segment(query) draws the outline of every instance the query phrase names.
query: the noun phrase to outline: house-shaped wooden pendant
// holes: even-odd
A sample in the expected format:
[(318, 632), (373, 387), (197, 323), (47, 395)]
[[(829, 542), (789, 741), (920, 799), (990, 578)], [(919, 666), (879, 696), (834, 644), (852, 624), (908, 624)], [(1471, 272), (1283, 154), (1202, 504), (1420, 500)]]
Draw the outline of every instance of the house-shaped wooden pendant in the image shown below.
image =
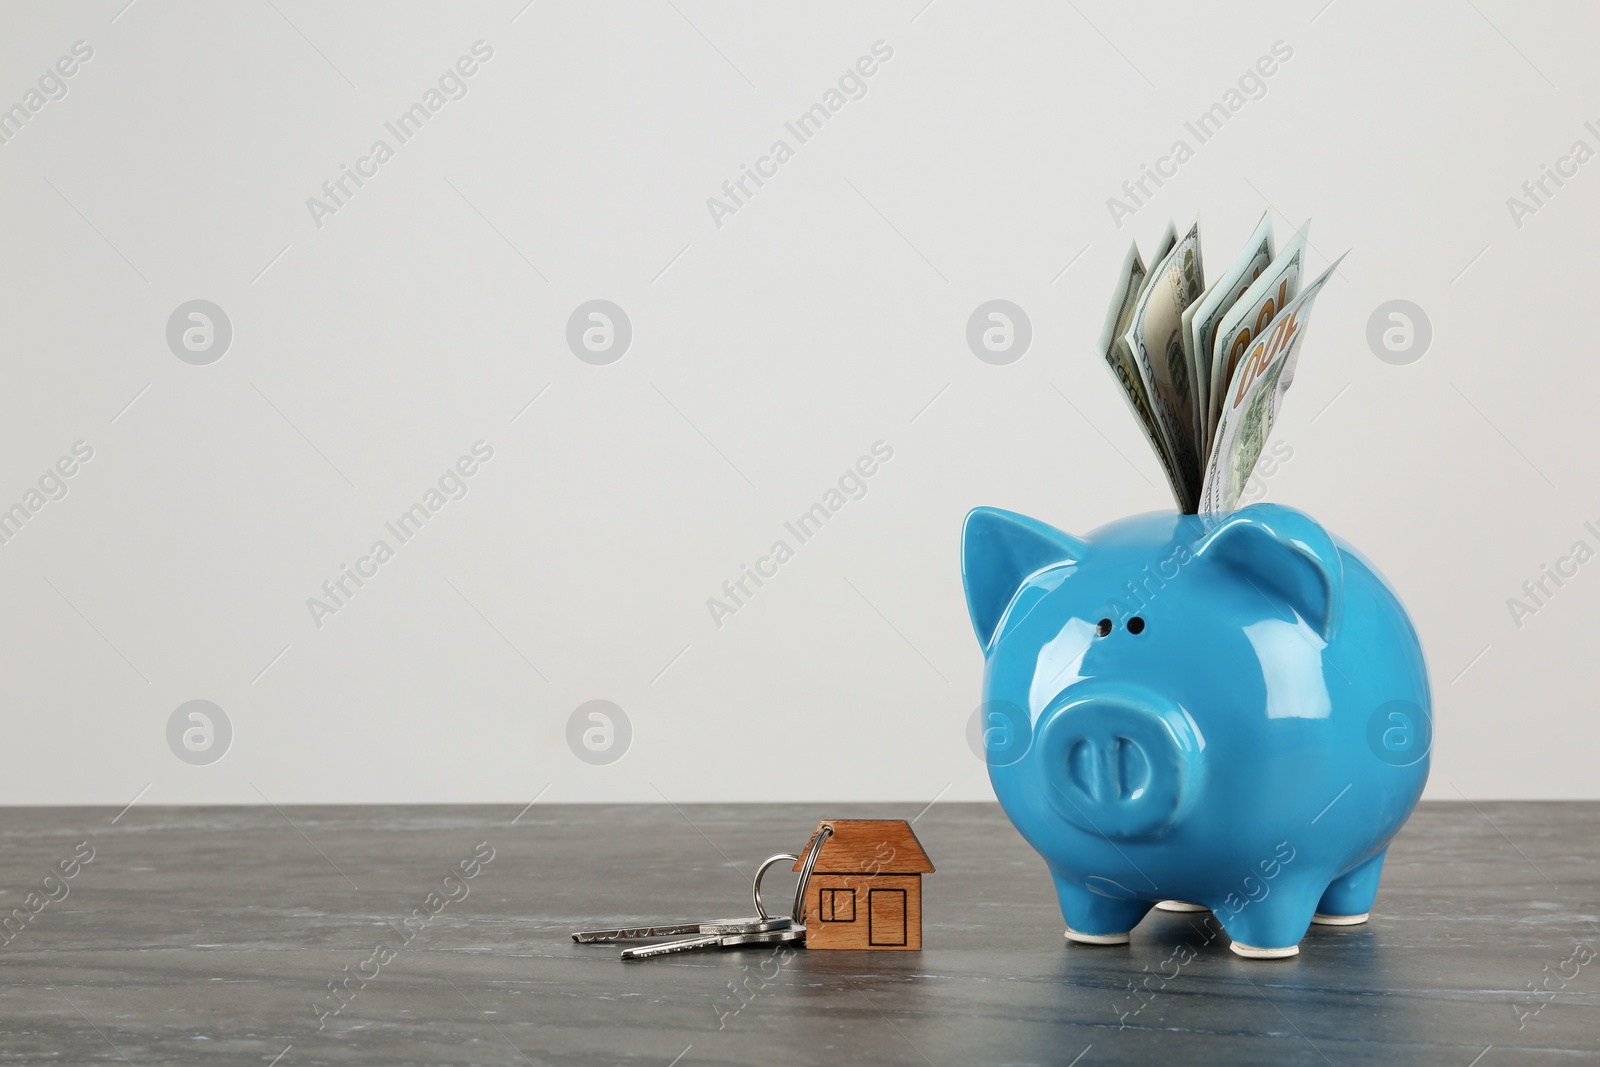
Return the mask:
[[(884, 949), (919, 950), (922, 946), (921, 876), (935, 870), (906, 820), (831, 820), (820, 823), (811, 840), (827, 826), (834, 831), (822, 844), (806, 890), (806, 945), (808, 949)], [(799, 855), (804, 856), (810, 850), (810, 840)], [(802, 864), (798, 860), (792, 870), (799, 872)]]

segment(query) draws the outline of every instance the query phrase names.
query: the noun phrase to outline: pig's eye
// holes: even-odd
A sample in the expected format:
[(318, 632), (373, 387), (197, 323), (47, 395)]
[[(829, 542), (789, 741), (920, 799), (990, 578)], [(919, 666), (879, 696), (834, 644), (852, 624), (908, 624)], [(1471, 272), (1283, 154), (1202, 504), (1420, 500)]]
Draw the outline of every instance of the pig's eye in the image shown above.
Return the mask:
[(1113, 626), (1112, 621), (1108, 618), (1103, 618), (1097, 623), (1096, 630), (1098, 636), (1103, 637), (1108, 636), (1112, 630)]
[(1134, 616), (1127, 622), (1127, 629), (1130, 634), (1137, 635), (1141, 633), (1145, 627), (1145, 623), (1142, 617)]

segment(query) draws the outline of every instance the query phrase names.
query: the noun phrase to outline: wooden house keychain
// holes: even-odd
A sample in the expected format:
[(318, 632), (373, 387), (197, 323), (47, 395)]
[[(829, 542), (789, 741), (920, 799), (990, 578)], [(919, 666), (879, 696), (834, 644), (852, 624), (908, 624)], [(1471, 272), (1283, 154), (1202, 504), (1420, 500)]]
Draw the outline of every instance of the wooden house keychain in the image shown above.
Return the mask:
[[(920, 950), (922, 943), (921, 876), (935, 870), (906, 820), (828, 820), (820, 823), (801, 855), (779, 853), (762, 862), (753, 880), (752, 893), (756, 917), (656, 924), (647, 926), (573, 933), (575, 943), (613, 943), (648, 939), (671, 938), (621, 951), (622, 960), (636, 960), (704, 948), (791, 943), (818, 949)], [(760, 890), (765, 871), (782, 861), (792, 861), (800, 877), (790, 915), (768, 914)]]
[[(935, 869), (906, 820), (838, 820), (820, 823), (806, 849), (807, 855), (820, 835), (824, 840), (809, 879), (802, 884), (807, 947), (815, 949), (884, 949), (919, 950), (922, 946), (921, 876)], [(796, 861), (793, 870), (801, 871), (801, 863)]]

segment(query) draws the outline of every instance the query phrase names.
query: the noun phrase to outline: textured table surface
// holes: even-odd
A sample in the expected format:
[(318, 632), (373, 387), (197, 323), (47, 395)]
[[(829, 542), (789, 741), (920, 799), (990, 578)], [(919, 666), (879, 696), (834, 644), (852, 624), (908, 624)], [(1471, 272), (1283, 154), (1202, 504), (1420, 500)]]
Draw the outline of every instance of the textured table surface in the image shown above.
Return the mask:
[[(516, 807), (161, 808), (103, 809), (0, 810), (0, 906), (39, 910), (0, 947), (0, 1063), (453, 1064), (1074, 1064), (1441, 1064), (1455, 1067), (1600, 1062), (1600, 959), (1581, 963), (1600, 948), (1600, 804), (1436, 803), (1423, 805), (1392, 848), (1374, 919), (1364, 928), (1312, 928), (1295, 959), (1246, 962), (1198, 933), (1191, 916), (1151, 914), (1126, 947), (1068, 947), (1045, 869), (993, 805), (950, 804), (928, 808), (915, 827), (939, 871), (925, 879), (925, 949), (919, 953), (724, 951), (621, 964), (613, 947), (573, 945), (569, 932), (614, 921), (747, 914), (748, 876), (766, 854), (799, 849), (819, 817), (911, 818), (917, 811), (893, 806), (533, 806), (519, 816)], [(470, 881), (446, 881), (452, 868), (493, 851)], [(377, 971), (337, 1000), (328, 983)], [(1186, 943), (1195, 955), (1181, 968), (1167, 962)]]

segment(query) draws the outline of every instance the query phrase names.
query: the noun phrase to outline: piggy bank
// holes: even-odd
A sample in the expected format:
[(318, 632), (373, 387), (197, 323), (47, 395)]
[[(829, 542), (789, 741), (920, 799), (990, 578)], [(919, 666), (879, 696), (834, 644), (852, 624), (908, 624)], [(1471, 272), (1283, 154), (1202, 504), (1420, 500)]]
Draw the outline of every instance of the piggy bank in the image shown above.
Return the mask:
[(1372, 565), (1303, 512), (1266, 502), (1219, 516), (1155, 513), (1118, 520), (1081, 539), (1019, 514), (979, 507), (966, 517), (962, 546), (964, 586), (970, 617), (986, 659), (983, 712), (985, 752), (994, 790), (1009, 819), (1049, 865), (1071, 942), (1118, 945), (1153, 906), (1211, 910), (1241, 956), (1267, 958), (1294, 955), (1311, 922), (1350, 926), (1367, 920), (1387, 849), (1425, 787), (1431, 738), (1430, 690), (1419, 640), (1399, 599)]

